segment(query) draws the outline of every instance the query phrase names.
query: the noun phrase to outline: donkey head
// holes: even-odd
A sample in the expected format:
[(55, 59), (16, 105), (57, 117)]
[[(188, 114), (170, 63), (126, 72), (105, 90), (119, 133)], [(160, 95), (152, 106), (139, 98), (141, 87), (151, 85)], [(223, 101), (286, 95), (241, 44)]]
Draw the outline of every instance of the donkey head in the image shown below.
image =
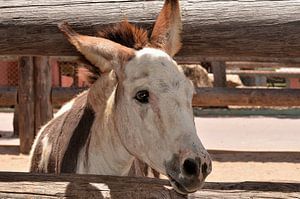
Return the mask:
[[(182, 193), (189, 193), (198, 190), (202, 185), (206, 177), (211, 171), (211, 162), (210, 157), (197, 136), (194, 121), (192, 107), (192, 100), (194, 89), (190, 81), (186, 78), (181, 69), (172, 58), (179, 50), (181, 46), (180, 38), (181, 24), (181, 18), (178, 0), (166, 0), (164, 6), (155, 24), (151, 35), (148, 39), (147, 32), (132, 25), (127, 22), (121, 23), (121, 31), (114, 31), (119, 37), (109, 37), (103, 32), (99, 34), (104, 37), (95, 37), (79, 35), (64, 23), (60, 28), (65, 34), (69, 40), (85, 57), (88, 61), (102, 73), (113, 71), (117, 78), (117, 85), (112, 95), (114, 102), (114, 118), (117, 131), (122, 143), (129, 153), (148, 164), (161, 173), (167, 176), (175, 189)], [(124, 32), (128, 31), (123, 38), (128, 41), (118, 41), (113, 39), (121, 37)], [(126, 38), (129, 34), (133, 37)]]

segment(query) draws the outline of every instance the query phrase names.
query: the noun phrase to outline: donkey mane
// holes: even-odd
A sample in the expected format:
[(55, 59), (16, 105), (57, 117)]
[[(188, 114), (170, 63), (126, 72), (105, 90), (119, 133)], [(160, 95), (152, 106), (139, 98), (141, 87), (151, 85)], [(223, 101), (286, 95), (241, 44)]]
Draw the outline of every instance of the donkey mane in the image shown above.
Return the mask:
[[(116, 24), (106, 26), (102, 30), (97, 32), (96, 36), (98, 36), (113, 41), (122, 45), (136, 50), (140, 50), (145, 47), (149, 45), (149, 33), (146, 29), (142, 28), (130, 23), (126, 20), (123, 21)], [(85, 68), (87, 69), (86, 74), (86, 78), (89, 83), (89, 84), (93, 84), (101, 75), (101, 72), (98, 67), (94, 66), (87, 60), (83, 57), (84, 62), (86, 63)]]
[(98, 32), (97, 36), (99, 36), (110, 40), (120, 44), (127, 47), (132, 48), (136, 50), (139, 50), (143, 48), (147, 45), (148, 45), (149, 40), (148, 35), (148, 31), (135, 25), (130, 23), (126, 20), (123, 21), (118, 23), (107, 27), (102, 30)]

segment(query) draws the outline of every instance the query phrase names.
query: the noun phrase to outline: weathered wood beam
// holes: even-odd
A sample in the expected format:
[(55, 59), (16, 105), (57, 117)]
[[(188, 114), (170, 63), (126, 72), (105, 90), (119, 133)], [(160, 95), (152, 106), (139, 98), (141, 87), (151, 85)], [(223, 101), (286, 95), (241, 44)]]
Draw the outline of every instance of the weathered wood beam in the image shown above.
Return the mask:
[[(217, 190), (204, 189), (188, 196), (189, 199), (204, 199), (202, 198), (209, 199), (254, 199), (252, 198), (263, 199), (269, 198), (276, 199), (290, 199), (299, 198), (300, 196), (300, 195), (297, 188), (294, 192), (287, 192), (283, 189), (285, 189), (284, 184), (282, 184), (282, 191), (267, 191), (247, 190), (242, 190), (236, 189), (224, 190), (221, 188)], [(260, 186), (266, 186), (267, 182), (266, 184), (256, 184), (254, 185), (257, 189)], [(297, 184), (298, 187), (300, 184)], [(233, 182), (231, 186), (234, 184)]]
[[(70, 100), (78, 94), (84, 90), (85, 89), (65, 88), (52, 88), (51, 91), (51, 99), (52, 105), (56, 106), (60, 106)], [(17, 88), (15, 87), (1, 87), (0, 90), (0, 106), (12, 106), (16, 105), (17, 101)]]
[(14, 106), (16, 104), (17, 100), (17, 89), (13, 87), (0, 87), (0, 106), (6, 107), (9, 106)]
[(229, 68), (249, 68), (247, 69), (254, 68), (288, 68), (292, 67), (297, 68), (295, 67), (300, 67), (300, 63), (285, 63), (267, 62), (245, 62), (242, 61), (238, 62), (226, 62), (226, 67)]
[(214, 61), (211, 63), (212, 67), (214, 80), (213, 85), (215, 87), (226, 87), (226, 67), (225, 62), (218, 62)]
[[(169, 182), (165, 180), (146, 178), (127, 177), (105, 176), (87, 175), (65, 174), (61, 175), (39, 174), (24, 173), (0, 172), (0, 197), (3, 198), (106, 198), (131, 199), (135, 198), (156, 199), (182, 199), (188, 197), (177, 194), (170, 186)], [(248, 182), (226, 183), (222, 183), (206, 182), (202, 190), (190, 195), (189, 193), (188, 198), (193, 199), (199, 198), (212, 199), (223, 198), (227, 199), (238, 198), (283, 198), (300, 198), (300, 183), (290, 183), (286, 182), (282, 183), (270, 182)]]
[(4, 62), (7, 61), (18, 61), (18, 56), (14, 55), (0, 55), (0, 59), (1, 63), (3, 60)]
[(67, 102), (73, 98), (85, 89), (66, 88), (53, 88), (52, 91), (52, 100), (53, 106), (60, 106)]
[(193, 99), (193, 106), (197, 107), (198, 106), (225, 106), (229, 105), (236, 106), (287, 106), (285, 107), (292, 106), (300, 106), (300, 89), (259, 89), (237, 88), (239, 89), (233, 88), (196, 88), (196, 94)]
[(233, 199), (238, 198), (242, 199), (259, 198), (268, 198), (287, 199), (300, 198), (300, 183), (295, 182), (291, 183), (285, 182), (287, 183), (271, 182), (248, 182), (226, 183), (227, 182), (222, 183), (218, 183), (210, 182), (211, 183), (206, 183), (203, 189), (193, 194), (189, 195), (189, 199), (203, 199), (201, 198), (210, 199)]
[[(230, 0), (226, 1), (210, 0), (206, 1), (192, 0), (180, 0), (181, 4), (183, 20), (183, 48), (177, 57), (177, 61), (188, 63), (199, 63), (199, 61), (255, 61), (292, 62), (300, 62), (300, 2), (296, 0), (274, 1), (240, 1)], [(116, 23), (125, 18), (134, 23), (150, 28), (163, 4), (161, 0), (142, 1), (132, 0), (92, 0), (87, 2), (82, 0), (58, 1), (40, 0), (36, 1), (16, 0), (5, 1), (0, 0), (0, 55), (78, 55), (74, 49), (57, 29), (57, 24), (62, 21), (69, 21), (76, 31), (86, 34), (93, 34), (105, 24)]]
[[(300, 152), (286, 151), (242, 151), (220, 150), (208, 150), (209, 153), (211, 157), (214, 161), (221, 162), (260, 162), (264, 163), (269, 162), (276, 163), (274, 162), (281, 163), (292, 163), (299, 164), (300, 162)], [(273, 185), (273, 189), (274, 191), (274, 187)]]
[[(228, 105), (245, 106), (300, 106), (300, 89), (255, 89), (239, 88), (237, 89), (233, 88), (197, 88), (193, 100), (193, 107), (210, 106), (226, 106)], [(62, 88), (53, 88), (52, 91), (52, 102), (54, 106), (60, 106), (70, 100), (82, 91), (84, 89)], [(16, 96), (16, 89), (12, 89), (7, 93), (7, 89), (0, 88), (0, 105), (16, 105), (15, 97), (10, 96)]]
[(241, 70), (237, 71), (233, 70), (227, 70), (227, 74), (235, 74), (241, 76), (258, 76), (275, 77), (284, 77), (288, 78), (289, 77), (300, 78), (300, 72), (284, 71), (271, 71), (253, 70)]
[(28, 56), (26, 57), (20, 57), (19, 64), (19, 72), (18, 95), (18, 100), (17, 104), (19, 113), (18, 114), (18, 123), (19, 121), (18, 129), (20, 140), (20, 153), (28, 154), (31, 148), (35, 135), (35, 122), (34, 118), (35, 112), (35, 107), (34, 100), (35, 102), (34, 81), (34, 62), (33, 57)]
[(51, 100), (52, 81), (51, 74), (51, 68), (49, 64), (49, 57), (42, 56), (44, 57), (34, 57), (35, 69), (34, 73), (35, 83), (35, 132), (37, 133), (42, 125), (43, 125), (51, 119), (53, 115), (53, 112)]
[(20, 173), (10, 173), (0, 172), (0, 198), (90, 198), (95, 198), (99, 199), (103, 198), (108, 199), (112, 198), (115, 199), (133, 199), (137, 198), (154, 199), (183, 199), (187, 197), (180, 195), (174, 191), (166, 180), (153, 179), (149, 178), (122, 177), (108, 176), (84, 175), (66, 175), (68, 174), (59, 175)]
[(31, 148), (34, 138), (40, 127), (52, 118), (52, 114), (51, 91), (52, 87), (51, 76), (51, 68), (49, 65), (49, 61), (48, 57), (30, 57), (32, 56), (24, 57), (19, 58), (19, 79), (18, 94), (17, 101), (13, 101), (17, 98), (12, 94), (11, 89), (8, 93), (11, 97), (11, 103), (16, 106), (15, 113), (18, 118), (15, 117), (15, 122), (19, 122), (17, 126), (14, 122), (14, 128), (15, 132), (19, 132), (20, 142), (20, 153), (28, 154)]

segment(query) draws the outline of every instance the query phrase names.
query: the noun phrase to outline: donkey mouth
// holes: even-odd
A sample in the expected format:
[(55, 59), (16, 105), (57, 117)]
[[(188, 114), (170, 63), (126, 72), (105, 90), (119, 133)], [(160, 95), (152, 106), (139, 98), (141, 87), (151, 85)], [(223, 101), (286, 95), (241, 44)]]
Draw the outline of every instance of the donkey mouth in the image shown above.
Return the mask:
[(176, 191), (181, 194), (186, 195), (190, 193), (193, 193), (198, 190), (190, 191), (186, 189), (188, 188), (186, 188), (180, 183), (173, 178), (169, 175), (168, 176), (170, 183), (175, 190)]

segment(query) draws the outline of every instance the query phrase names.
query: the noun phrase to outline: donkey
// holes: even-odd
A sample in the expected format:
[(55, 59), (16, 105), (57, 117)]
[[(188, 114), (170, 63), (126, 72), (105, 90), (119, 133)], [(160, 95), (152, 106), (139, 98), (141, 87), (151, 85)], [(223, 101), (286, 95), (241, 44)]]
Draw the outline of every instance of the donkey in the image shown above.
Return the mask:
[(183, 194), (194, 192), (201, 188), (207, 175), (211, 172), (211, 160), (196, 133), (191, 102), (194, 91), (193, 85), (185, 76), (182, 70), (172, 58), (181, 48), (180, 34), (182, 25), (179, 4), (178, 0), (165, 0), (164, 5), (155, 23), (151, 33), (128, 22), (124, 21), (112, 27), (106, 28), (98, 33), (99, 37), (87, 36), (76, 33), (67, 23), (60, 24), (59, 28), (67, 38), (85, 58), (90, 63), (86, 67), (88, 72), (87, 77), (91, 85), (89, 89), (76, 97), (62, 108), (51, 121), (41, 128), (32, 147), (30, 171), (44, 173), (72, 173), (127, 176), (135, 157), (167, 177), (176, 191)]

